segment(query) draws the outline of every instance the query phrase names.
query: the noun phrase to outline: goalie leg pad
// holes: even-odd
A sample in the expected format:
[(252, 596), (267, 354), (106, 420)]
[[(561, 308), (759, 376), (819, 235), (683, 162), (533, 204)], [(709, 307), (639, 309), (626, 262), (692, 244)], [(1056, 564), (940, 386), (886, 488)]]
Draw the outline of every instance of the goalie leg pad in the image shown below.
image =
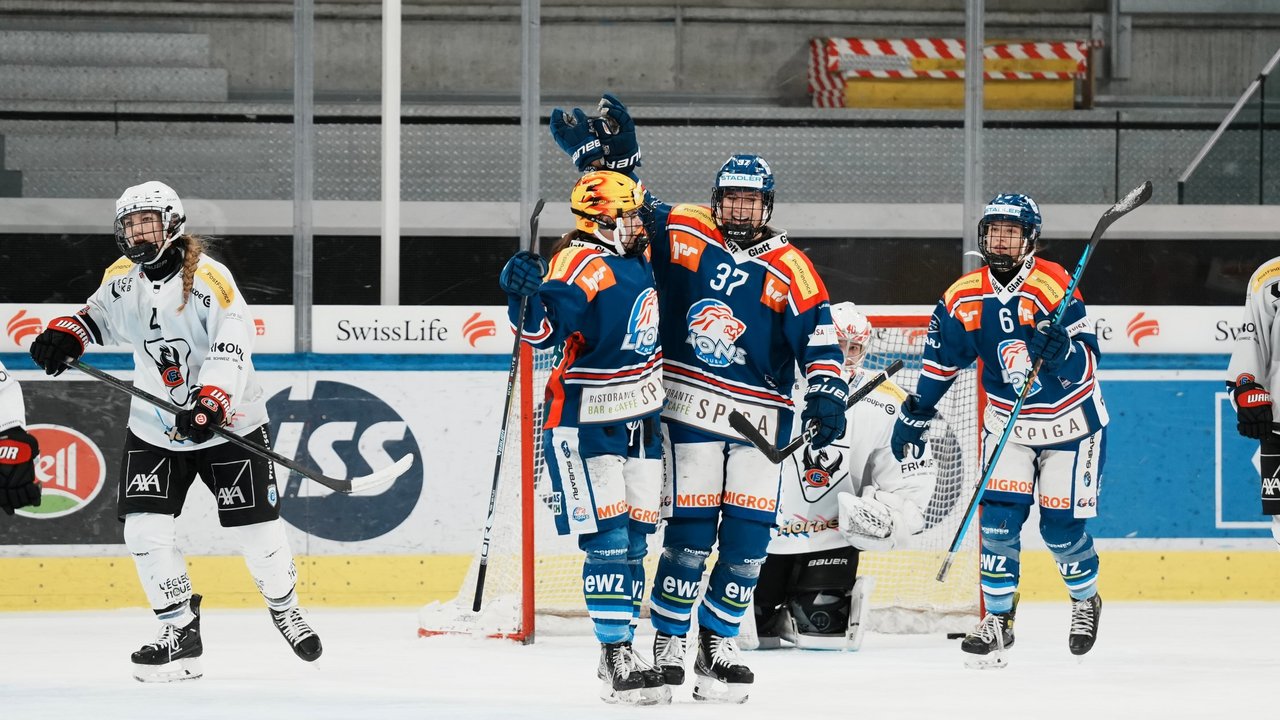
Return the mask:
[(287, 611), (298, 604), (295, 591), (297, 576), (294, 560), (287, 538), (283, 521), (278, 518), (271, 521), (234, 528), (246, 564), (259, 590), (263, 595), (271, 609), (277, 612)]
[(986, 608), (989, 613), (1007, 613), (1013, 604), (1013, 596), (1017, 588), (1020, 576), (1020, 531), (1030, 513), (1029, 505), (1018, 503), (988, 502), (984, 499), (982, 504), (981, 527), (982, 532), (981, 553), (981, 585)]
[(1072, 599), (1083, 600), (1095, 595), (1099, 569), (1099, 560), (1092, 537), (1085, 531), (1085, 520), (1072, 517), (1070, 511), (1057, 511), (1041, 508), (1040, 533), (1055, 560)]
[(631, 567), (627, 559), (629, 541), (626, 527), (580, 536), (578, 546), (587, 553), (582, 572), (584, 596), (589, 616), (593, 622), (596, 638), (603, 644), (625, 643), (631, 641), (632, 602)]
[(718, 559), (711, 573), (706, 592), (698, 614), (700, 628), (726, 638), (737, 637), (739, 621), (749, 608), (767, 553), (767, 547), (771, 538), (772, 525), (725, 514), (719, 529)]
[(858, 551), (851, 547), (841, 547), (830, 550), (806, 554), (800, 561), (795, 587), (788, 603), (789, 612), (794, 623), (797, 647), (809, 649), (844, 649), (845, 635), (850, 623), (851, 591), (855, 583)]
[[(806, 556), (800, 555), (770, 553), (766, 558), (753, 597), (751, 613), (744, 617), (739, 638), (739, 648), (746, 650), (780, 648), (785, 626), (790, 622), (786, 607), (787, 598), (794, 585), (797, 560)], [(748, 617), (751, 624), (748, 628)]]
[[(159, 614), (173, 608), (185, 608), (191, 597), (192, 590), (183, 555), (177, 548), (175, 518), (170, 515), (154, 513), (131, 513), (125, 516), (123, 536), (125, 543), (133, 557), (140, 581), (151, 607)], [(184, 624), (194, 618), (180, 613), (171, 617), (161, 617), (163, 621)]]
[(700, 591), (703, 572), (715, 538), (716, 518), (689, 518), (675, 517), (668, 520), (664, 536), (664, 548), (659, 561), (650, 598), (651, 620), (656, 630), (667, 635), (687, 635), (691, 624), (692, 609)]

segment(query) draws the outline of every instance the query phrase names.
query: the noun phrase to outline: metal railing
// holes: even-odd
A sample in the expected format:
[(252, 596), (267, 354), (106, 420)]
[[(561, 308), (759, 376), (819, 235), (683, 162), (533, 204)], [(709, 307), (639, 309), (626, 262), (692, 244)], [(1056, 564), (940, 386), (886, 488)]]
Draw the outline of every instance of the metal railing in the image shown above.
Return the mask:
[[(1177, 180), (1177, 204), (1255, 204), (1267, 204), (1268, 199), (1280, 203), (1280, 188), (1269, 188), (1267, 183), (1278, 184), (1280, 179), (1267, 173), (1267, 135), (1280, 129), (1280, 124), (1267, 125), (1268, 81), (1270, 75), (1280, 61), (1280, 50), (1276, 51), (1254, 80), (1249, 84), (1218, 127)], [(1280, 88), (1272, 83), (1272, 93), (1280, 93)]]

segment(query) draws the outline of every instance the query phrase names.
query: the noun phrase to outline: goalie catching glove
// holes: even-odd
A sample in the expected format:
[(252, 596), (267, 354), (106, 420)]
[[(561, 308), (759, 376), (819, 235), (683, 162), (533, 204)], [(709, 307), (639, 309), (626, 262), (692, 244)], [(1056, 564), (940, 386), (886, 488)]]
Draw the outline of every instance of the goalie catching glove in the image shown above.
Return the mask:
[(850, 545), (860, 550), (873, 551), (892, 550), (911, 535), (923, 529), (925, 520), (921, 509), (912, 501), (890, 492), (880, 490), (868, 485), (860, 497), (850, 493), (841, 493), (838, 497), (840, 531)]
[(217, 386), (207, 385), (201, 387), (196, 395), (194, 406), (176, 413), (174, 430), (177, 434), (175, 441), (189, 439), (197, 443), (206, 442), (214, 436), (214, 428), (223, 426), (230, 414), (230, 396)]

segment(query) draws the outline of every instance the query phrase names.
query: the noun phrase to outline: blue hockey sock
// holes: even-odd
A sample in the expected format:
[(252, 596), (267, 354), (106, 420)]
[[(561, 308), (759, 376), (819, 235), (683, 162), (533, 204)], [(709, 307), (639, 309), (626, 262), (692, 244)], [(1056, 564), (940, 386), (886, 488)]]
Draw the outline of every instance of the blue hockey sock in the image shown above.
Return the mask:
[(630, 634), (632, 639), (639, 621), (643, 602), (646, 578), (646, 574), (643, 562), (647, 552), (648, 535), (640, 532), (633, 526), (630, 530), (630, 541), (627, 556), (627, 562), (630, 568), (632, 607), (632, 618), (630, 626)]
[(1029, 506), (1017, 504), (997, 503), (983, 504), (981, 520), (981, 585), (986, 611), (990, 613), (1009, 613), (1013, 607), (1013, 599), (1020, 577), (1020, 534), (1022, 526), (1029, 514)]
[(589, 616), (593, 622), (596, 638), (604, 644), (631, 640), (632, 602), (631, 567), (627, 561), (627, 533), (625, 528), (617, 528), (606, 532), (583, 535), (579, 540), (579, 545), (587, 553), (583, 568), (583, 592)]
[(762, 523), (726, 515), (719, 529), (719, 556), (711, 574), (706, 592), (698, 614), (700, 628), (725, 637), (737, 637), (739, 630), (739, 622), (749, 609), (771, 535), (770, 527)]
[(673, 518), (668, 521), (664, 536), (664, 548), (660, 558), (650, 598), (651, 619), (655, 630), (670, 635), (686, 635), (690, 629), (693, 606), (699, 594), (702, 576), (716, 532), (716, 518)]
[(1099, 560), (1092, 537), (1085, 531), (1085, 520), (1072, 518), (1067, 512), (1062, 514), (1042, 512), (1041, 521), (1041, 533), (1046, 545), (1054, 557), (1056, 564), (1071, 597), (1076, 600), (1087, 599), (1096, 593), (1099, 565)]

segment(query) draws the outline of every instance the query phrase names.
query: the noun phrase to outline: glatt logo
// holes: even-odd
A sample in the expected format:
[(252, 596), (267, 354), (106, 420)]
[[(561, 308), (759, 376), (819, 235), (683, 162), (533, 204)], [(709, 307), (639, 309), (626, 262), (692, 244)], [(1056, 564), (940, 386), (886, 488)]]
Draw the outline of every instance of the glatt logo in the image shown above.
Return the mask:
[(43, 327), (43, 322), (36, 316), (27, 316), (25, 310), (20, 310), (11, 317), (7, 324), (7, 333), (16, 345), (25, 346), (26, 339), (40, 333)]
[(1160, 328), (1158, 320), (1151, 318), (1146, 318), (1144, 312), (1140, 312), (1130, 320), (1126, 327), (1126, 333), (1135, 346), (1140, 346), (1142, 341), (1147, 338), (1153, 336), (1158, 336), (1160, 333)]
[(463, 333), (470, 346), (475, 347), (478, 340), (484, 337), (492, 337), (496, 335), (496, 323), (491, 320), (483, 318), (480, 312), (475, 312), (463, 324)]
[(40, 506), (20, 509), (16, 512), (24, 517), (43, 519), (62, 517), (84, 509), (98, 494), (104, 485), (106, 474), (106, 465), (101, 451), (92, 440), (75, 430), (59, 425), (28, 425), (27, 430), (38, 440), (40, 453), (35, 465), (35, 478), (43, 486)]

